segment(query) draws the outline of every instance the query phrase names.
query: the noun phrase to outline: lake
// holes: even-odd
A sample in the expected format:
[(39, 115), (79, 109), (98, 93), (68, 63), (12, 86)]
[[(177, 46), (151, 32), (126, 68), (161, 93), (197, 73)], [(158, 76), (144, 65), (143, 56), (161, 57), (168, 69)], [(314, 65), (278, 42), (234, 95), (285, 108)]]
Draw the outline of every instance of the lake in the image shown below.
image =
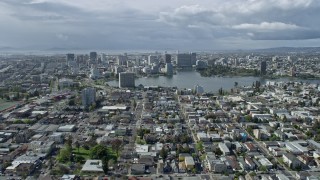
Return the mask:
[[(193, 89), (197, 84), (203, 87), (206, 92), (217, 92), (221, 87), (226, 90), (230, 90), (234, 85), (235, 82), (238, 82), (238, 86), (247, 86), (252, 85), (256, 81), (260, 81), (262, 85), (269, 81), (285, 81), (283, 82), (293, 81), (315, 83), (320, 83), (320, 80), (305, 80), (294, 78), (285, 78), (271, 79), (267, 79), (260, 77), (251, 77), (253, 76), (245, 77), (202, 77), (199, 73), (194, 70), (179, 70), (176, 74), (171, 77), (164, 76), (150, 77), (145, 77), (135, 79), (135, 84), (137, 87), (140, 83), (145, 86), (158, 86), (169, 87), (188, 88)], [(108, 82), (108, 85), (118, 87), (118, 81), (114, 80)]]

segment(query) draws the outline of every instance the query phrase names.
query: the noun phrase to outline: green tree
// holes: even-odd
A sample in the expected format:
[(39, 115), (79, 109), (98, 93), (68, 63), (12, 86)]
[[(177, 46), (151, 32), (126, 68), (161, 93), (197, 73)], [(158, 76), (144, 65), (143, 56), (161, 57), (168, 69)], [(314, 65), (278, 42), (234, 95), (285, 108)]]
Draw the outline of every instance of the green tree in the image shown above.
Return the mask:
[(249, 126), (247, 129), (248, 132), (251, 136), (253, 134), (253, 130), (252, 127)]
[(204, 147), (203, 142), (202, 141), (198, 141), (196, 145), (197, 150), (199, 151), (203, 151)]
[(84, 162), (85, 158), (83, 156), (77, 155), (74, 157), (74, 161), (81, 164)]
[(107, 157), (103, 157), (102, 160), (102, 168), (105, 174), (109, 173), (108, 172), (108, 168), (109, 170), (108, 165), (108, 158)]
[(75, 99), (70, 99), (68, 103), (69, 106), (74, 106), (75, 104)]
[(95, 146), (91, 149), (90, 148), (89, 156), (90, 154), (90, 158), (95, 159), (101, 159), (105, 157), (108, 157), (108, 151), (107, 147), (106, 147), (102, 145), (99, 144)]
[(77, 140), (75, 143), (76, 148), (77, 148), (79, 154), (80, 144)]
[(192, 168), (192, 170), (191, 170), (194, 175), (197, 171), (196, 168)]
[(259, 169), (261, 171), (266, 172), (268, 170), (266, 166), (260, 166)]
[(305, 133), (309, 138), (312, 137), (313, 133), (309, 131), (308, 131)]
[(66, 149), (70, 152), (72, 152), (72, 148), (73, 150), (72, 145), (72, 137), (73, 136), (69, 135), (66, 140)]
[(219, 147), (216, 148), (214, 153), (219, 156), (221, 156), (223, 153)]
[(165, 147), (162, 147), (161, 151), (160, 149), (160, 156), (163, 158), (161, 159), (166, 159), (167, 158), (168, 152), (166, 148)]
[(66, 162), (70, 161), (70, 158), (72, 154), (71, 155), (71, 150), (70, 152), (67, 148), (63, 148), (62, 150), (61, 148), (57, 157), (57, 161), (62, 163), (66, 163)]
[(122, 144), (122, 141), (119, 139), (115, 139), (111, 141), (111, 146), (113, 151), (114, 150), (116, 153), (118, 158), (119, 155), (119, 152), (121, 148)]
[(320, 142), (320, 134), (317, 134), (314, 139), (315, 141)]
[(246, 115), (245, 118), (246, 122), (251, 122), (252, 121), (252, 117), (250, 115)]

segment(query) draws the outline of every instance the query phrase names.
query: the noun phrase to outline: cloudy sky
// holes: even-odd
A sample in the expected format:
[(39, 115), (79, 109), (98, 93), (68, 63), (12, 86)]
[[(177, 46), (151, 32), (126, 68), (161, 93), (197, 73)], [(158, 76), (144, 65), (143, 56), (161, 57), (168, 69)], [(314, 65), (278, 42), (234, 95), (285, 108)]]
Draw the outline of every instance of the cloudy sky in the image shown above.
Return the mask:
[(247, 49), (289, 46), (320, 46), (320, 25), (319, 21), (320, 13), (320, 0), (315, 0), (0, 0), (0, 47), (8, 47), (38, 49), (61, 48), (104, 49), (123, 50), (127, 49), (136, 50), (148, 49), (159, 50), (211, 50), (234, 49)]

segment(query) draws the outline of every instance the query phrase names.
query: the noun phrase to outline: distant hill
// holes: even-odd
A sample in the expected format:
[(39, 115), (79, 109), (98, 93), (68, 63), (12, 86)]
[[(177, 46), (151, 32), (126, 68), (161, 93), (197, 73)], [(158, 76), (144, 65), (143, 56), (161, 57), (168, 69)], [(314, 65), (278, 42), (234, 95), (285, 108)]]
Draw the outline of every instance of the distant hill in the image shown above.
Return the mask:
[(258, 49), (253, 50), (254, 52), (258, 52), (275, 53), (295, 53), (320, 53), (320, 47), (278, 47), (274, 48), (260, 49)]

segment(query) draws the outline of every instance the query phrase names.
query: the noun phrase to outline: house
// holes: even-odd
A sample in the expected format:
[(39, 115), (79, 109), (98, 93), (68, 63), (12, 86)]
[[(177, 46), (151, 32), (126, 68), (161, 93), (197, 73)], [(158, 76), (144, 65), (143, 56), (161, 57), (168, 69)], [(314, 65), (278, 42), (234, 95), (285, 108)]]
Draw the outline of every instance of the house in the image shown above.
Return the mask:
[(19, 163), (21, 164), (17, 164), (13, 166), (10, 166), (13, 168), (8, 168), (6, 169), (6, 173), (11, 173), (15, 174), (19, 176), (28, 175), (32, 173), (35, 169), (36, 165), (33, 163)]
[(230, 150), (229, 149), (226, 145), (225, 143), (219, 143), (218, 147), (219, 147), (223, 154), (224, 156), (225, 154), (225, 156), (230, 154)]
[(295, 169), (301, 167), (301, 163), (298, 158), (294, 155), (290, 153), (285, 153), (287, 154), (283, 154), (283, 157), (282, 155), (284, 163), (286, 163), (290, 168)]
[(301, 155), (297, 157), (299, 161), (300, 160), (304, 165), (310, 165), (308, 164), (314, 160), (314, 158), (306, 155), (305, 155)]
[(132, 164), (131, 167), (131, 173), (135, 175), (137, 175), (144, 174), (146, 169), (145, 164), (141, 164), (137, 163), (139, 164)]
[(34, 152), (35, 153), (39, 153), (50, 154), (52, 150), (55, 146), (55, 142), (53, 141), (31, 141), (28, 145), (28, 150), (30, 150)]
[(184, 162), (179, 162), (179, 173), (185, 173), (186, 171), (186, 166)]
[(195, 164), (193, 157), (189, 156), (186, 156), (184, 161), (187, 169), (189, 169), (189, 170), (194, 168)]
[(144, 164), (149, 167), (154, 165), (154, 158), (152, 156), (148, 155), (141, 155), (138, 161), (138, 163), (143, 164)]
[[(44, 154), (27, 153), (17, 157), (13, 162), (12, 160), (11, 166), (10, 166), (6, 168), (6, 172), (14, 172), (26, 170), (30, 170), (31, 171), (33, 167), (35, 167), (41, 164), (41, 158), (42, 160), (45, 156), (45, 154)], [(22, 167), (19, 167), (21, 163), (22, 164), (25, 164), (20, 166)], [(34, 166), (30, 165), (33, 164)]]
[(309, 173), (305, 171), (300, 171), (302, 172), (296, 172), (295, 176), (297, 177), (295, 178), (302, 180), (306, 180), (308, 176), (309, 178), (311, 176), (310, 173)]
[(62, 180), (76, 180), (77, 178), (77, 176), (76, 175), (72, 175), (66, 174), (62, 176), (61, 179)]
[(245, 148), (250, 152), (256, 152), (257, 150), (257, 148), (253, 143), (247, 142), (245, 143), (244, 144)]
[(73, 132), (75, 130), (76, 126), (74, 125), (63, 125), (65, 126), (60, 126), (57, 130), (57, 131), (62, 132)]
[(197, 135), (198, 140), (205, 142), (211, 141), (210, 140), (210, 138), (206, 133), (202, 132), (198, 132)]
[(104, 173), (103, 169), (102, 168), (102, 161), (100, 160), (87, 160), (83, 166), (81, 170), (82, 172), (91, 173)]
[(274, 166), (273, 165), (267, 158), (263, 157), (264, 158), (260, 158), (258, 161), (261, 165), (267, 167), (265, 168), (270, 169)]
[(248, 166), (248, 168), (252, 170), (256, 169), (256, 165), (252, 160), (251, 158), (247, 157), (245, 157), (245, 162)]
[(223, 161), (219, 160), (210, 160), (209, 165), (209, 170), (215, 173), (223, 173), (227, 171), (227, 166)]

